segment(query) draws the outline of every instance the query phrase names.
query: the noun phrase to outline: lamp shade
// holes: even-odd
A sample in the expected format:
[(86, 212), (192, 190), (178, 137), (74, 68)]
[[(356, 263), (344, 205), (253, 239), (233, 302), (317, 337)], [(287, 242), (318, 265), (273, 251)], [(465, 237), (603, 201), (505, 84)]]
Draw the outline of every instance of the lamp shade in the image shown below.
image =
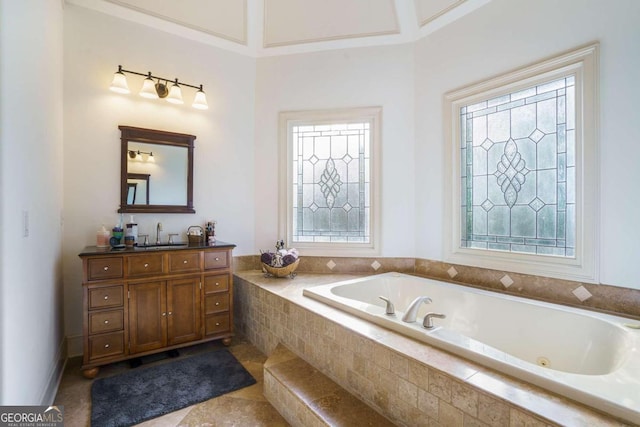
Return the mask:
[(202, 85), (200, 85), (200, 88), (196, 93), (193, 104), (192, 105), (194, 108), (204, 110), (208, 109), (208, 105), (204, 91), (202, 89)]
[(151, 73), (149, 71), (149, 75), (143, 82), (143, 86), (140, 92), (140, 96), (151, 99), (157, 99), (158, 97), (155, 86), (155, 83), (151, 77)]
[(184, 102), (182, 98), (181, 90), (179, 85), (178, 84), (178, 80), (176, 79), (174, 84), (171, 87), (168, 95), (166, 99), (169, 102), (175, 104), (183, 104)]
[(110, 90), (117, 93), (128, 94), (130, 93), (127, 83), (126, 76), (119, 70), (114, 74), (113, 79), (110, 86)]

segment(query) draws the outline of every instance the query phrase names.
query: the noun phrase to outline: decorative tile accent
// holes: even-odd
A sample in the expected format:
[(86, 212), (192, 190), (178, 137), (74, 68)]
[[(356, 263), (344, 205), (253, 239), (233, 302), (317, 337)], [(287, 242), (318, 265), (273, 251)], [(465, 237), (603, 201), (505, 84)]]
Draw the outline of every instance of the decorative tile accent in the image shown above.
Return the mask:
[(325, 265), (331, 270), (333, 270), (337, 264), (332, 260), (331, 260)]
[(447, 272), (450, 277), (450, 278), (454, 278), (458, 273), (458, 272), (452, 265), (447, 271)]
[(582, 302), (583, 302), (590, 298), (592, 295), (584, 286), (580, 286), (572, 291), (573, 294)]
[(503, 285), (506, 288), (510, 287), (514, 282), (509, 275), (505, 274), (500, 280), (500, 281)]
[(377, 271), (381, 266), (381, 265), (376, 259), (371, 265), (372, 268)]

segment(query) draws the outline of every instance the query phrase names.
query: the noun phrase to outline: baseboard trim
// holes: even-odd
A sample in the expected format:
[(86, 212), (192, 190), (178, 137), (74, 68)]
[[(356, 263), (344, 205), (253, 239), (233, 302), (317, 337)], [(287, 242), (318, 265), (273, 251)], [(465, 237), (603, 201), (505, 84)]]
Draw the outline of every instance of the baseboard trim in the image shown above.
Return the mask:
[(53, 366), (45, 389), (40, 399), (41, 405), (45, 405), (48, 406), (53, 404), (59, 387), (66, 364), (67, 359), (66, 355), (67, 351), (67, 342), (66, 338), (63, 338), (59, 346)]

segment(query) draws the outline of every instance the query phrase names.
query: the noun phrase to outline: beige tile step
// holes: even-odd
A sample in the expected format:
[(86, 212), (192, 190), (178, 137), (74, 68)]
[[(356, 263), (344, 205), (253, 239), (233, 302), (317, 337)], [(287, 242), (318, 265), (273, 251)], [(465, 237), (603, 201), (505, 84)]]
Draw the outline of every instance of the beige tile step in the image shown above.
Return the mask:
[(290, 424), (297, 426), (391, 426), (395, 425), (368, 406), (281, 344), (280, 343), (266, 361), (264, 367), (264, 394), (267, 399)]

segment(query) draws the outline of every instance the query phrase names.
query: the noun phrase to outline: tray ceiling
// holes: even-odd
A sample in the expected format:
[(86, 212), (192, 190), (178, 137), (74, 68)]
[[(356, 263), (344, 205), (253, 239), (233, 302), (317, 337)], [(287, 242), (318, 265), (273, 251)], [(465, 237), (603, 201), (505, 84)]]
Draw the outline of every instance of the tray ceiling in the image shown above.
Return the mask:
[(485, 4), (491, 0), (234, 0), (66, 0), (66, 2), (146, 25), (191, 39), (256, 57), (351, 47), (403, 43), (413, 41), (432, 32), (463, 15)]

